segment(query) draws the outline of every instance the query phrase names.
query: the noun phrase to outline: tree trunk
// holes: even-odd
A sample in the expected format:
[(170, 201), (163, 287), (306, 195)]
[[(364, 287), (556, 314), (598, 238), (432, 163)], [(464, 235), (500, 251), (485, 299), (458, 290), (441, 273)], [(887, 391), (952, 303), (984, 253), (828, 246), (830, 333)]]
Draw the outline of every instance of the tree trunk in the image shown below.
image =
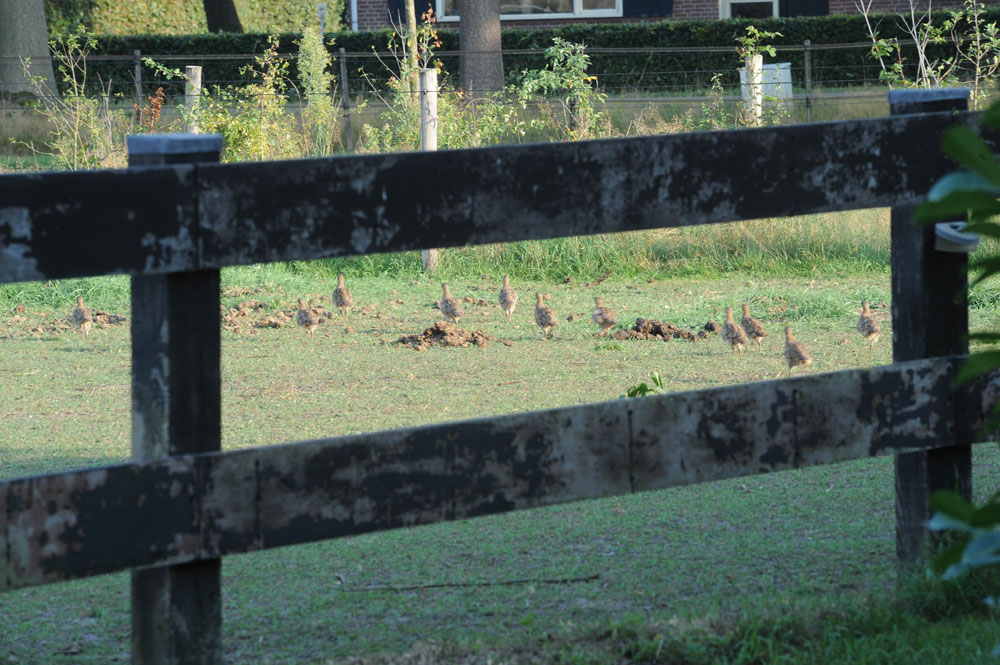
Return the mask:
[(206, 16), (208, 30), (213, 33), (226, 32), (240, 33), (244, 32), (233, 0), (203, 0), (203, 4)]
[(458, 0), (460, 20), (459, 33), (461, 55), (460, 60), (460, 86), (472, 98), (478, 98), (489, 92), (502, 90), (504, 82), (501, 47), (500, 8), (499, 0)]
[(55, 94), (55, 80), (48, 42), (48, 35), (43, 0), (0, 0), (0, 93), (21, 93), (36, 94), (37, 92), (26, 75), (24, 66), (19, 59), (9, 59), (3, 56), (13, 56), (17, 58), (30, 58), (30, 76), (43, 78), (51, 93)]

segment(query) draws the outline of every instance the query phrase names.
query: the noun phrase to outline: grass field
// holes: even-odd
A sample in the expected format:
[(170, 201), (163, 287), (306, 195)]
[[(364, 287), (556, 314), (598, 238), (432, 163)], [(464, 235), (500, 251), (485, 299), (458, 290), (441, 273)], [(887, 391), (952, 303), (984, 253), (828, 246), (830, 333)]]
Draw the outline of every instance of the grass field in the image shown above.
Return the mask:
[[(986, 591), (913, 583), (896, 593), (892, 460), (874, 459), (390, 532), (227, 558), (224, 564), (224, 613), (227, 663), (288, 663), (365, 662), (966, 663), (987, 663), (1000, 629), (978, 599)], [(419, 276), (412, 255), (310, 265), (251, 266), (224, 271), (223, 303), (262, 302), (261, 316), (291, 309), (300, 295), (328, 308), (333, 272), (347, 269), (357, 309), (321, 324), (313, 340), (297, 327), (223, 330), (223, 447), (229, 449), (615, 399), (657, 369), (671, 391), (770, 379), (784, 372), (780, 328), (789, 324), (815, 356), (809, 373), (891, 363), (888, 276), (882, 212), (867, 220), (814, 220), (811, 240), (778, 242), (785, 234), (771, 229), (773, 244), (737, 225), (656, 238), (638, 236), (542, 244), (453, 252), (442, 268), (455, 296), (487, 300), (488, 305), (467, 304), (462, 328), (479, 328), (502, 340), (483, 348), (434, 348), (422, 353), (394, 343), (400, 335), (418, 333), (438, 319), (439, 281)], [(95, 330), (87, 340), (60, 325), (78, 292), (95, 308), (128, 316), (128, 282), (122, 277), (0, 287), (0, 478), (124, 461), (129, 455), (130, 417), (129, 330), (125, 324)], [(0, 657), (12, 663), (99, 663), (128, 661), (128, 576), (121, 574), (0, 594)], [(722, 321), (725, 306), (748, 302), (770, 332), (763, 351), (737, 359), (716, 336), (697, 343), (595, 341), (588, 315), (569, 323), (568, 314), (586, 312), (599, 294), (628, 326), (641, 316), (699, 328), (710, 319)], [(975, 484), (980, 500), (998, 484), (1000, 457), (991, 445), (975, 451)], [(861, 298), (876, 303), (884, 338), (869, 353), (854, 328)], [(531, 293), (546, 292), (561, 322), (552, 339), (543, 341), (531, 317)], [(996, 328), (1000, 315), (992, 290), (977, 290), (970, 316), (974, 329)], [(521, 300), (510, 323), (494, 303), (504, 268), (511, 268)], [(571, 262), (569, 284), (552, 273), (552, 261)], [(807, 258), (824, 246), (832, 259), (819, 270)], [(595, 287), (584, 286), (617, 260), (618, 271)], [(856, 241), (838, 265), (836, 243)]]

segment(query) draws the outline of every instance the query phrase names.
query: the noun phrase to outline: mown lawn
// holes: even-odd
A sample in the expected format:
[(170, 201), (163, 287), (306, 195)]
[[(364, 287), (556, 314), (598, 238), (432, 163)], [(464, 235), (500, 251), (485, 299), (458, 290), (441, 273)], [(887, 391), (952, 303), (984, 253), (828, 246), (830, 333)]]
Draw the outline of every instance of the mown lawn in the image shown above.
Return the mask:
[[(944, 663), (986, 663), (1000, 631), (975, 598), (937, 587), (896, 594), (892, 459), (874, 459), (370, 535), (226, 558), (223, 569), (226, 654), (231, 663), (324, 663), (363, 655), (366, 662)], [(870, 353), (854, 329), (860, 299), (889, 303), (888, 276), (884, 270), (868, 274), (787, 276), (762, 279), (736, 271), (723, 278), (609, 279), (596, 285), (514, 280), (521, 298), (513, 322), (507, 322), (494, 303), (500, 274), (451, 280), (453, 295), (488, 300), (488, 305), (467, 304), (462, 328), (480, 328), (502, 340), (483, 348), (434, 348), (422, 353), (394, 343), (400, 335), (418, 333), (439, 319), (437, 281), (370, 276), (349, 281), (359, 310), (323, 323), (312, 340), (298, 328), (223, 330), (223, 446), (228, 449), (615, 399), (657, 369), (671, 391), (770, 379), (783, 373), (781, 328), (789, 324), (816, 359), (806, 373), (891, 363), (891, 322), (883, 306), (883, 338)], [(0, 311), (0, 478), (123, 461), (128, 457), (130, 429), (129, 334), (127, 324), (95, 330), (87, 341), (72, 331), (31, 333), (33, 325), (53, 325), (70, 311), (72, 283), (24, 286), (25, 312)], [(0, 594), (0, 658), (19, 663), (100, 663), (128, 661), (128, 575), (122, 574)], [(568, 314), (588, 312), (594, 295), (602, 296), (623, 324), (641, 316), (699, 328), (708, 320), (722, 321), (725, 306), (748, 302), (770, 332), (763, 351), (735, 358), (717, 336), (697, 343), (595, 341), (588, 315), (567, 323)], [(225, 275), (224, 305), (253, 300), (265, 304), (259, 315), (291, 309), (300, 294), (330, 308), (328, 277), (301, 275), (275, 284), (264, 268), (245, 268)], [(127, 315), (127, 281), (110, 278), (86, 282), (93, 306)], [(1000, 457), (991, 445), (975, 452), (975, 485), (980, 499), (997, 486)], [(561, 322), (552, 339), (543, 341), (531, 317), (532, 292), (548, 293)], [(972, 310), (973, 328), (996, 327), (1000, 313), (986, 300)], [(8, 288), (2, 304), (11, 306), (17, 295)]]

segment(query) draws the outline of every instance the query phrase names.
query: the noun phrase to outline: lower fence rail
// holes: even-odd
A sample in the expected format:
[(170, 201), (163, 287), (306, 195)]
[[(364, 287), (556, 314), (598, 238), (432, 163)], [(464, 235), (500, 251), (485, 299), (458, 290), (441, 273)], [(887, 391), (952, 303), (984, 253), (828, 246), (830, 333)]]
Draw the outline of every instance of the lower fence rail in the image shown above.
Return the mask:
[(145, 566), (177, 564), (241, 552), (586, 499), (951, 445), (955, 429), (955, 401), (973, 393), (954, 391), (953, 382), (962, 357), (920, 359), (872, 369), (853, 370), (390, 431), (227, 452), (214, 452), (0, 481), (0, 591)]

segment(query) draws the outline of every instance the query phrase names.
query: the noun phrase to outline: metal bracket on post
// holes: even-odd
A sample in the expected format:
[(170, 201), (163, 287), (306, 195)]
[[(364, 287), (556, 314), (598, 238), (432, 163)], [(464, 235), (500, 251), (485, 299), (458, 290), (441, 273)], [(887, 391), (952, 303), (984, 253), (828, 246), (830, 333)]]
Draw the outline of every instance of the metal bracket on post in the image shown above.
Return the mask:
[[(169, 456), (220, 450), (221, 440), (221, 372), (220, 368), (219, 273), (217, 269), (132, 277), (132, 459), (142, 461)], [(221, 559), (208, 559), (179, 565), (132, 570), (132, 662), (136, 665), (222, 665), (221, 628)], [(219, 162), (223, 141), (220, 135), (135, 135), (127, 138), (130, 168)]]
[[(914, 206), (892, 207), (891, 222), (892, 306), (893, 312), (893, 362), (968, 353), (968, 256), (966, 251), (937, 251), (939, 233), (933, 225), (918, 226), (913, 221)], [(945, 416), (950, 419), (950, 445), (933, 450), (900, 454), (895, 457), (896, 521), (897, 556), (902, 564), (924, 560), (932, 541), (926, 525), (930, 515), (929, 496), (937, 490), (951, 490), (971, 499), (971, 444), (974, 433), (962, 396), (957, 394)], [(969, 89), (892, 90), (888, 95), (892, 115), (968, 110)], [(945, 159), (938, 146), (928, 146), (931, 155)]]

